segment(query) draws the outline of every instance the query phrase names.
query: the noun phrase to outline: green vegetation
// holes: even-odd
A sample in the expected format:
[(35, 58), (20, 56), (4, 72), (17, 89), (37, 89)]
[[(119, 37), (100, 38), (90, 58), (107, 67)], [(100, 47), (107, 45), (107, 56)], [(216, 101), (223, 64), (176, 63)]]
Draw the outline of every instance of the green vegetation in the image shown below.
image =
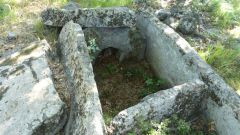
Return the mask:
[(44, 34), (44, 29), (45, 27), (43, 23), (41, 23), (43, 22), (39, 20), (37, 21), (36, 22), (34, 28), (36, 33), (36, 37), (37, 36), (41, 39), (43, 39), (45, 37)]
[(5, 22), (9, 22), (17, 20), (16, 19), (16, 14), (15, 16), (16, 9), (15, 7), (10, 5), (11, 4), (5, 3), (7, 4), (3, 3), (0, 2), (0, 21), (3, 20), (5, 20)]
[(107, 64), (106, 67), (106, 73), (109, 75), (113, 75), (119, 71), (117, 67), (118, 66), (111, 63), (109, 64)]
[(142, 98), (152, 93), (154, 93), (160, 90), (161, 86), (165, 85), (166, 83), (166, 81), (162, 79), (158, 79), (157, 77), (153, 76), (150, 75), (145, 72), (144, 71), (142, 68), (130, 68), (125, 71), (125, 76), (128, 78), (139, 78), (139, 77), (144, 79), (144, 88), (142, 89), (140, 94)]
[(227, 47), (220, 43), (218, 43), (214, 45), (209, 45), (206, 51), (199, 51), (200, 56), (217, 71), (230, 85), (238, 91), (239, 89), (240, 91), (240, 69), (239, 71), (240, 63), (240, 51), (236, 49), (231, 48), (227, 48)]
[(1, 20), (10, 13), (11, 9), (11, 7), (9, 5), (5, 4), (0, 4), (0, 20)]
[(214, 0), (203, 2), (200, 0), (194, 0), (192, 5), (194, 9), (200, 12), (204, 12), (209, 14), (213, 26), (218, 29), (219, 33), (209, 33), (204, 36), (214, 42), (206, 44), (206, 48), (199, 50), (200, 56), (218, 72), (231, 86), (237, 90), (240, 90), (240, 71), (238, 70), (240, 66), (240, 50), (239, 41), (237, 41), (237, 38), (233, 38), (228, 32), (228, 30), (234, 28), (234, 26), (240, 26), (240, 4), (239, 0)]
[(54, 46), (57, 41), (59, 33), (59, 29), (54, 27), (49, 27), (45, 25), (39, 20), (38, 19), (35, 23), (34, 28), (36, 36), (41, 39), (47, 39), (47, 40), (50, 44), (50, 45)]
[(141, 95), (143, 97), (144, 97), (152, 93), (154, 93), (158, 91), (159, 91), (160, 86), (164, 85), (164, 84), (167, 82), (161, 79), (157, 79), (159, 78), (153, 77), (145, 76), (144, 81), (145, 79), (145, 88), (142, 90)]
[[(238, 69), (239, 67), (239, 47), (233, 43), (231, 37), (226, 41), (221, 41), (217, 43), (208, 45), (208, 48), (204, 50), (200, 50), (199, 54), (221, 75), (230, 85), (236, 89), (240, 89), (240, 73)], [(239, 0), (214, 0), (203, 2), (200, 0), (193, 0), (192, 6), (196, 9), (201, 12), (208, 12), (211, 16), (212, 24), (217, 27), (223, 30), (223, 29), (230, 28), (234, 25), (240, 25), (240, 4)], [(105, 0), (101, 1), (97, 0), (76, 0), (84, 7), (99, 7), (122, 6), (128, 6), (132, 4), (132, 0)], [(143, 97), (151, 93), (156, 91), (155, 87), (156, 87), (163, 82), (160, 80), (144, 77), (146, 84), (144, 89), (142, 92)], [(139, 71), (130, 71), (125, 75), (129, 76), (139, 74)], [(208, 37), (212, 40), (218, 40), (215, 35)], [(109, 72), (113, 71), (109, 66)]]
[(149, 64), (144, 60), (140, 61), (137, 61), (136, 58), (130, 58), (119, 63), (118, 50), (113, 48), (109, 48), (102, 51), (98, 56), (93, 66), (96, 81), (99, 93), (99, 95), (103, 111), (103, 114), (105, 122), (108, 125), (114, 116), (119, 112), (129, 107), (137, 104), (143, 97), (158, 91), (162, 89), (166, 88), (166, 82), (160, 80), (155, 77), (151, 69)]
[(75, 0), (83, 7), (105, 7), (120, 6), (128, 6), (132, 4), (132, 0)]
[(97, 44), (96, 43), (96, 39), (94, 38), (90, 38), (90, 40), (88, 42), (88, 46), (87, 46), (91, 60), (94, 60), (95, 58), (96, 53), (99, 51), (100, 51), (100, 50)]
[(225, 46), (221, 43), (218, 43), (214, 45), (210, 45), (206, 51), (203, 51), (199, 52), (203, 59), (213, 67), (228, 83), (236, 89), (240, 89), (240, 69), (239, 71), (240, 63), (240, 51), (236, 49), (227, 47)]
[(106, 125), (110, 125), (111, 122), (116, 114), (118, 113), (117, 110), (109, 110), (105, 112), (104, 111), (103, 116), (104, 120)]
[[(239, 1), (237, 4), (237, 0), (222, 1), (220, 0), (213, 0), (211, 4), (212, 10), (211, 14), (215, 24), (221, 28), (228, 28), (237, 23), (239, 24), (240, 20), (240, 13), (239, 15), (240, 10), (240, 6)], [(234, 4), (236, 5), (233, 5)]]
[(40, 36), (40, 39), (45, 39), (43, 38), (47, 39), (50, 45), (55, 45), (55, 44), (57, 41), (59, 33), (59, 29), (57, 28), (48, 28), (44, 27), (44, 32), (43, 30), (44, 34), (41, 38)]
[(218, 27), (223, 29), (224, 28), (228, 28), (235, 24), (239, 25), (240, 23), (240, 4), (239, 0), (213, 0), (205, 2), (205, 3), (200, 0), (194, 0), (193, 3), (193, 7), (201, 12), (206, 12), (210, 13), (213, 24)]
[[(127, 135), (135, 135), (138, 133), (145, 135), (216, 135), (215, 131), (204, 131), (204, 129), (200, 129), (196, 127), (197, 126), (180, 118), (176, 115), (174, 115), (171, 117), (166, 119), (159, 123), (158, 122), (150, 121), (144, 121), (142, 117), (137, 118), (137, 123), (136, 127)], [(199, 124), (198, 121), (197, 124)], [(201, 124), (203, 124), (202, 122)]]

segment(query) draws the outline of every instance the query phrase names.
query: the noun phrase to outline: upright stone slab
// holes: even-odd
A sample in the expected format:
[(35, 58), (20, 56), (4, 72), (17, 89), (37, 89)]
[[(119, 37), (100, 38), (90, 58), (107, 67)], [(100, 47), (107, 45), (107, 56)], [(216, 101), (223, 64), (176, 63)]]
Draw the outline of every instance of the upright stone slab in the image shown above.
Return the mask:
[(65, 24), (71, 20), (72, 20), (76, 23), (77, 23), (83, 27), (133, 27), (135, 24), (135, 16), (134, 12), (129, 9), (125, 7), (110, 7), (108, 8), (96, 8), (80, 9), (72, 10), (58, 9), (50, 8), (43, 11), (41, 15), (43, 23), (46, 25), (52, 26), (63, 27), (64, 25)]
[(118, 135), (125, 134), (129, 131), (136, 125), (139, 118), (143, 119), (141, 120), (146, 120), (161, 121), (162, 119), (172, 115), (173, 114), (177, 114), (183, 118), (187, 118), (190, 116), (196, 115), (202, 111), (198, 108), (202, 108), (200, 102), (204, 99), (205, 99), (207, 95), (206, 90), (206, 86), (202, 81), (198, 80), (196, 80), (196, 81), (188, 83), (183, 84), (169, 89), (160, 91), (156, 93), (149, 95), (143, 99), (140, 103), (134, 106), (129, 108), (122, 111), (116, 116), (114, 118), (112, 122), (111, 121), (112, 134), (116, 134)]
[[(50, 48), (46, 41), (42, 41), (40, 42), (35, 42), (27, 48), (25, 48), (22, 52), (16, 53), (14, 58), (8, 59), (1, 64), (5, 62), (5, 66), (0, 66), (0, 135), (20, 135), (41, 134), (50, 135), (55, 134), (62, 128), (66, 121), (65, 105), (60, 99), (55, 89), (51, 76), (51, 72), (49, 68), (46, 56), (46, 51)], [(13, 63), (9, 63), (11, 59)]]
[[(189, 81), (195, 79), (199, 78), (199, 74), (193, 70), (197, 68), (193, 66), (191, 69), (189, 66), (190, 65), (191, 53), (195, 53), (194, 49), (186, 46), (187, 42), (181, 37), (171, 28), (161, 22), (155, 17), (150, 14), (141, 12), (137, 17), (137, 26), (147, 41), (146, 58), (149, 62), (158, 76), (165, 79), (173, 85), (179, 85)], [(182, 50), (181, 47), (185, 47), (185, 50)]]
[(65, 131), (67, 135), (104, 135), (105, 131), (104, 121), (102, 115), (102, 111), (100, 102), (97, 88), (96, 83), (94, 79), (93, 69), (92, 67), (90, 58), (82, 29), (79, 24), (74, 23), (71, 21), (65, 25), (62, 30), (59, 37), (59, 43), (61, 50), (62, 55), (62, 59), (69, 82), (72, 87), (72, 91), (70, 92), (71, 98), (71, 109), (69, 121)]

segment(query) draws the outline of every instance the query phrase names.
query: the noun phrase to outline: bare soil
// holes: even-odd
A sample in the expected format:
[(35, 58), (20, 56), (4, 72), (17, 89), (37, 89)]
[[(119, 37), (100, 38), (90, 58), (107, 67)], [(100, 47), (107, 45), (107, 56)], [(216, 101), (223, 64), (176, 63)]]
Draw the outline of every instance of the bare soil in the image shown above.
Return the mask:
[[(96, 80), (102, 106), (103, 111), (105, 118), (106, 123), (108, 124), (108, 121), (106, 117), (111, 117), (115, 116), (118, 112), (136, 104), (146, 95), (146, 78), (156, 78), (149, 65), (145, 60), (139, 61), (132, 58), (127, 59), (120, 63), (116, 55), (116, 49), (111, 55), (105, 56), (104, 51), (98, 57), (94, 65), (95, 80)], [(147, 95), (165, 88), (167, 87), (163, 85), (151, 91), (147, 91)]]

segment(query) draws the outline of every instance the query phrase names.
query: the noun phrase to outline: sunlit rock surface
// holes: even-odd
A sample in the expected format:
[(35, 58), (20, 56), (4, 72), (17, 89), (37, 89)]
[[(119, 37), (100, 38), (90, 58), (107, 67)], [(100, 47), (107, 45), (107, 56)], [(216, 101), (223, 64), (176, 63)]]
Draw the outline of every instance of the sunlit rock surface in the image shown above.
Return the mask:
[(71, 20), (72, 20), (76, 23), (80, 24), (83, 27), (131, 27), (135, 25), (135, 17), (134, 12), (129, 9), (125, 7), (113, 7), (109, 8), (98, 8), (78, 9), (69, 11), (69, 10), (62, 9), (58, 9), (50, 8), (43, 11), (41, 15), (43, 23), (46, 25), (52, 26), (56, 26), (61, 27)]
[(71, 21), (65, 25), (62, 30), (59, 36), (59, 43), (61, 50), (62, 60), (67, 76), (71, 89), (70, 93), (71, 97), (71, 106), (70, 117), (67, 126), (65, 130), (66, 134), (75, 135), (103, 135), (105, 132), (105, 128), (100, 101), (99, 97), (96, 83), (94, 79), (94, 75), (90, 57), (89, 56), (87, 47), (82, 29), (80, 25)]
[[(10, 59), (16, 64), (6, 65), (0, 67), (0, 135), (18, 135), (41, 134), (56, 134), (62, 127), (65, 122), (64, 117), (65, 117), (64, 108), (65, 110), (65, 105), (60, 99), (54, 87), (53, 82), (51, 76), (51, 72), (48, 65), (46, 57), (46, 52), (48, 48), (48, 45), (46, 41), (39, 41), (41, 42), (36, 42), (30, 46), (31, 49), (26, 50), (17, 54), (15, 54), (15, 58)], [(9, 59), (6, 60), (10, 61)]]
[(118, 135), (127, 134), (127, 131), (129, 131), (136, 125), (138, 120), (141, 118), (142, 120), (146, 120), (150, 119), (156, 121), (162, 120), (163, 119), (174, 114), (177, 114), (183, 118), (187, 118), (192, 115), (197, 115), (201, 110), (201, 106), (200, 102), (207, 96), (206, 89), (206, 85), (201, 81), (197, 80), (192, 82), (187, 83), (165, 90), (160, 91), (156, 93), (147, 96), (147, 97), (143, 98), (141, 102), (136, 105), (122, 111), (116, 116), (114, 118), (111, 123), (112, 133)]

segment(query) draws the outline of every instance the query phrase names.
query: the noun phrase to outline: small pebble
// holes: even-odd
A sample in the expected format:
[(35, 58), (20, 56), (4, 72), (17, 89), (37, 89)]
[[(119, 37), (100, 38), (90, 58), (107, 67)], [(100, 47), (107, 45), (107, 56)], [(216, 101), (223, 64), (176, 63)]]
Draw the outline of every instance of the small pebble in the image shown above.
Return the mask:
[(11, 32), (9, 32), (7, 37), (9, 41), (10, 40), (16, 40), (17, 37), (15, 33)]

